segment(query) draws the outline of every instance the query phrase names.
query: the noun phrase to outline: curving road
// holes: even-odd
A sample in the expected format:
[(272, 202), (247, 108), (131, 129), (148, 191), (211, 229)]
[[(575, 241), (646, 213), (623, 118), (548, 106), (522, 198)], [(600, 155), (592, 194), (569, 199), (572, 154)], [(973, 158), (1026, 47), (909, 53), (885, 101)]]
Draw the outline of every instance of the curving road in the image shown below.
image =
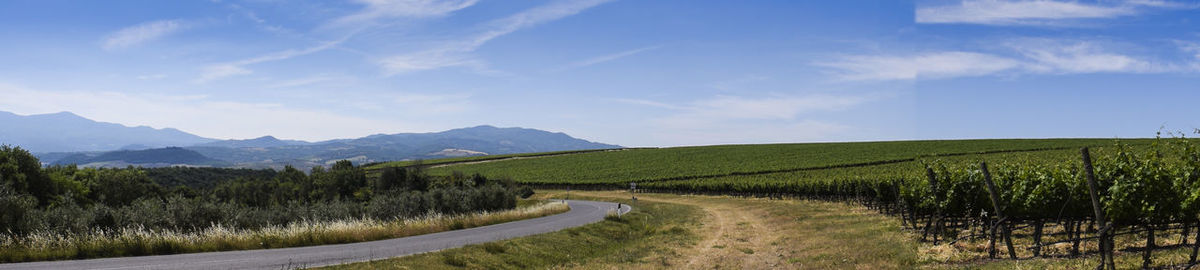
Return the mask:
[[(609, 202), (581, 201), (568, 200), (571, 209), (565, 213), (544, 217), (466, 229), (384, 240), (357, 243), (274, 249), (199, 253), (134, 257), (106, 258), (98, 259), (0, 264), (0, 269), (287, 269), (322, 266), (388, 258), (428, 252), (474, 244), (545, 233), (588, 224), (602, 220), (607, 211), (615, 208), (617, 204)], [(632, 209), (625, 204), (620, 211), (624, 214)]]

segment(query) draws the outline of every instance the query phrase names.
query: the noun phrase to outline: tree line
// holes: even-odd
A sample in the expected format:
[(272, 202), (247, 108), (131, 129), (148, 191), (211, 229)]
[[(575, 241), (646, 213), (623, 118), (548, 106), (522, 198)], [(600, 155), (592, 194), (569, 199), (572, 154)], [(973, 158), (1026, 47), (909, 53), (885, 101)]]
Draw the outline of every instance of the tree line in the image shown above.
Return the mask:
[[(79, 168), (73, 165), (42, 167), (38, 159), (20, 147), (0, 146), (0, 235), (15, 237), (33, 233), (75, 234), (134, 227), (183, 231), (195, 231), (219, 224), (228, 227), (253, 229), (271, 225), (285, 225), (303, 220), (320, 221), (368, 217), (379, 219), (410, 218), (434, 213), (449, 214), (510, 209), (516, 207), (516, 197), (532, 195), (531, 188), (517, 186), (512, 180), (457, 173), (447, 176), (430, 176), (419, 167), (386, 168), (377, 177), (368, 177), (364, 170), (348, 161), (339, 161), (329, 168), (313, 167), (308, 173), (289, 166), (280, 171), (267, 170), (233, 171), (214, 170), (119, 168)], [(163, 185), (153, 179), (164, 176), (184, 182), (216, 182), (210, 187), (199, 185)], [(204, 178), (205, 176), (234, 177), (218, 181)]]

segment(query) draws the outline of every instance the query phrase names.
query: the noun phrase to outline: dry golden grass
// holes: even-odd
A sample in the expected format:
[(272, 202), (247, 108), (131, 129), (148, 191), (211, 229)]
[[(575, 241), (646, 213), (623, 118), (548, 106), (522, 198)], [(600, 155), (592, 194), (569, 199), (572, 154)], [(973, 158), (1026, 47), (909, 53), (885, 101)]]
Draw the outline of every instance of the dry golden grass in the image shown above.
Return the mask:
[[(702, 196), (659, 194), (637, 194), (640, 201), (688, 205), (700, 208), (705, 212), (696, 231), (701, 240), (694, 246), (675, 249), (671, 256), (646, 259), (649, 263), (637, 264), (592, 264), (583, 268), (592, 269), (774, 269), (899, 269), (915, 267), (917, 245), (910, 235), (901, 231), (898, 221), (856, 205), (802, 200), (779, 200), (722, 196)], [(571, 191), (573, 195), (616, 199), (629, 197), (628, 192), (612, 191)], [(556, 192), (539, 192), (552, 195)]]
[(544, 203), (512, 210), (456, 215), (433, 214), (417, 218), (386, 220), (379, 220), (368, 218), (320, 222), (304, 221), (252, 230), (237, 229), (216, 224), (203, 230), (192, 232), (181, 232), (169, 230), (150, 230), (139, 227), (110, 231), (98, 230), (84, 235), (66, 235), (41, 232), (22, 237), (0, 237), (0, 262), (9, 262), (164, 254), (288, 247), (369, 241), (408, 236), (480, 226), (551, 215), (567, 211), (569, 206), (559, 203)]

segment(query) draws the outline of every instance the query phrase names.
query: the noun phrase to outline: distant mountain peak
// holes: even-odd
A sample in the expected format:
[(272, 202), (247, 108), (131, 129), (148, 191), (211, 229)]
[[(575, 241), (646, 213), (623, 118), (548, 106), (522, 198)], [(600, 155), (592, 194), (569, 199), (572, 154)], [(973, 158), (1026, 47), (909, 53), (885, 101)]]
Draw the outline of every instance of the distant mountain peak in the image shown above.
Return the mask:
[(62, 112), (42, 114), (33, 115), (29, 115), (29, 117), (44, 118), (60, 119), (67, 120), (80, 120), (93, 121), (86, 118), (70, 112), (66, 111), (62, 111)]
[(297, 145), (305, 145), (310, 144), (309, 142), (294, 140), (282, 140), (270, 135), (266, 135), (258, 138), (238, 140), (237, 139), (231, 140), (218, 141), (195, 145), (202, 147), (215, 147), (238, 148), (258, 148), (273, 147)]
[(275, 142), (280, 141), (279, 139), (273, 136), (269, 135), (265, 136), (246, 140), (243, 141), (249, 141), (268, 142)]
[(103, 151), (115, 150), (130, 145), (138, 145), (148, 147), (185, 146), (213, 141), (213, 140), (173, 129), (156, 129), (148, 127), (131, 127), (119, 124), (94, 121), (71, 112), (64, 111), (55, 113), (28, 115), (21, 115), (5, 112), (0, 114), (0, 143), (20, 146), (33, 152), (58, 152)]

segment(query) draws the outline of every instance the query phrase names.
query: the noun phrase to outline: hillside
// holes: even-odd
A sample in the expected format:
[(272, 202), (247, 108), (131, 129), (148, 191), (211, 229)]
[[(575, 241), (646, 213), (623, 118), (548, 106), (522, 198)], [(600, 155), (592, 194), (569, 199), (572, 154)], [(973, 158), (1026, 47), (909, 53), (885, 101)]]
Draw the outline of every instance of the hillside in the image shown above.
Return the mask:
[(53, 163), (57, 165), (75, 164), (86, 167), (123, 167), (127, 166), (156, 167), (162, 167), (182, 165), (193, 166), (227, 166), (232, 164), (228, 162), (207, 157), (197, 152), (177, 147), (162, 148), (141, 150), (125, 150), (108, 152), (96, 154), (76, 154), (67, 156)]
[(0, 129), (0, 144), (14, 145), (38, 153), (53, 152), (110, 151), (129, 146), (136, 148), (144, 148), (178, 146), (187, 146), (214, 141), (214, 139), (205, 138), (171, 128), (157, 129), (144, 126), (132, 127), (112, 123), (98, 122), (67, 112), (23, 116), (7, 112), (0, 111)]
[(255, 148), (276, 147), (296, 145), (307, 145), (312, 143), (296, 140), (281, 140), (271, 136), (264, 136), (258, 138), (242, 140), (225, 140), (193, 145), (196, 147), (214, 147), (237, 148)]

